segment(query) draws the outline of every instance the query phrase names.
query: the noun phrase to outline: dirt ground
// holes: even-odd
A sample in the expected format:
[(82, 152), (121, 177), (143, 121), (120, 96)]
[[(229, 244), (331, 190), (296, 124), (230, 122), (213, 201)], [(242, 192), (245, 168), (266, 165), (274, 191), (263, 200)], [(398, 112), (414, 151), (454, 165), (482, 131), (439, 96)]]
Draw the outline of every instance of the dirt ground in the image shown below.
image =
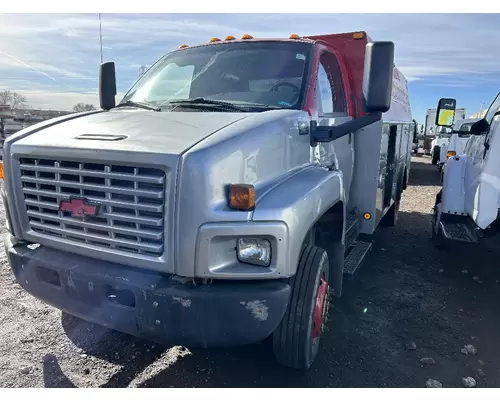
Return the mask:
[[(203, 350), (175, 347), (170, 349), (108, 330), (65, 315), (33, 298), (16, 284), (6, 262), (3, 245), (0, 254), (0, 387), (425, 387), (427, 379), (439, 380), (444, 387), (463, 387), (462, 377), (474, 377), (478, 387), (500, 387), (500, 348), (497, 344), (500, 330), (500, 308), (496, 300), (500, 294), (500, 270), (494, 268), (500, 252), (489, 243), (484, 243), (479, 247), (458, 247), (449, 252), (437, 252), (430, 241), (430, 215), (439, 180), (438, 173), (427, 156), (413, 157), (410, 184), (402, 200), (399, 223), (396, 228), (383, 228), (377, 233), (375, 247), (356, 279), (345, 284), (344, 297), (333, 302), (327, 333), (323, 336), (322, 351), (312, 370), (306, 373), (287, 370), (276, 365), (267, 346), (258, 345), (226, 350)], [(460, 351), (466, 345), (474, 345), (478, 354), (468, 356)]]

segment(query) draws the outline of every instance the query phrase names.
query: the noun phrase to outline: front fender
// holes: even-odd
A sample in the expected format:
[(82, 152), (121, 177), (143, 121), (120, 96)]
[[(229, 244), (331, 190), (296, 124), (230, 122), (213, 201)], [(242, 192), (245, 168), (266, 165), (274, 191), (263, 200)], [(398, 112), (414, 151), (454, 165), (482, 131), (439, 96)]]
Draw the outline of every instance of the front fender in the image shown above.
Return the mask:
[[(339, 202), (343, 203), (345, 208), (343, 178), (341, 171), (331, 171), (315, 166), (311, 166), (300, 171), (271, 189), (260, 198), (252, 215), (252, 220), (256, 222), (271, 221), (282, 221), (288, 226), (289, 238), (289, 243), (288, 247), (289, 255), (288, 259), (290, 263), (289, 270), (291, 275), (295, 274), (301, 249), (307, 234), (315, 223), (326, 211)], [(342, 232), (342, 244), (344, 239)]]

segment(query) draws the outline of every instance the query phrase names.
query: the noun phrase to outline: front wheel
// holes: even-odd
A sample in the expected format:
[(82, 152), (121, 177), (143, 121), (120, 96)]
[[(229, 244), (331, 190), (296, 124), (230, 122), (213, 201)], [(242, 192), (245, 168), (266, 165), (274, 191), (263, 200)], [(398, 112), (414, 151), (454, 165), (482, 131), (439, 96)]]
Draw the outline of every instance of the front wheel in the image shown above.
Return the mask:
[(310, 368), (318, 354), (321, 334), (323, 330), (328, 311), (329, 279), (329, 262), (327, 253), (324, 249), (311, 245), (307, 245), (303, 248), (296, 273), (289, 281), (291, 288), (291, 296), (287, 310), (279, 326), (273, 334), (273, 348), (276, 361), (281, 364), (290, 368), (306, 370)]

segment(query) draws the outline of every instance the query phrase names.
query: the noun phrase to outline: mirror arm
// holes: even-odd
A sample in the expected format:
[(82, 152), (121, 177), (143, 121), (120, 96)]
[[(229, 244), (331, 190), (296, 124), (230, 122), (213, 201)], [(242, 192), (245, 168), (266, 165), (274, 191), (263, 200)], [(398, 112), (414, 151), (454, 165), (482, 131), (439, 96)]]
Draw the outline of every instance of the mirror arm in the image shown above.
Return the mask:
[(327, 143), (349, 134), (382, 119), (382, 113), (378, 112), (374, 113), (371, 113), (362, 117), (334, 126), (318, 126), (316, 121), (311, 121), (310, 129), (311, 135), (311, 146), (314, 147), (319, 143)]

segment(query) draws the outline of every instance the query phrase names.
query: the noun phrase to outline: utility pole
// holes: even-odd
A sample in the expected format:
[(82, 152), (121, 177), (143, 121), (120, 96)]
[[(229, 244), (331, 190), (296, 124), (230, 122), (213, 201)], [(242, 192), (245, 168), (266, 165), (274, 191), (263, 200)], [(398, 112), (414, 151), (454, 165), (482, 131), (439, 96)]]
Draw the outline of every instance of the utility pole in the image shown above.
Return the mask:
[(103, 52), (102, 35), (102, 28), (101, 17), (101, 13), (98, 14), (99, 18), (99, 26), (100, 44), (100, 55), (101, 65), (103, 62)]
[(480, 109), (478, 114), (478, 118), (481, 118), (481, 113), (483, 109), (483, 107), (485, 103), (483, 101), (480, 106)]

